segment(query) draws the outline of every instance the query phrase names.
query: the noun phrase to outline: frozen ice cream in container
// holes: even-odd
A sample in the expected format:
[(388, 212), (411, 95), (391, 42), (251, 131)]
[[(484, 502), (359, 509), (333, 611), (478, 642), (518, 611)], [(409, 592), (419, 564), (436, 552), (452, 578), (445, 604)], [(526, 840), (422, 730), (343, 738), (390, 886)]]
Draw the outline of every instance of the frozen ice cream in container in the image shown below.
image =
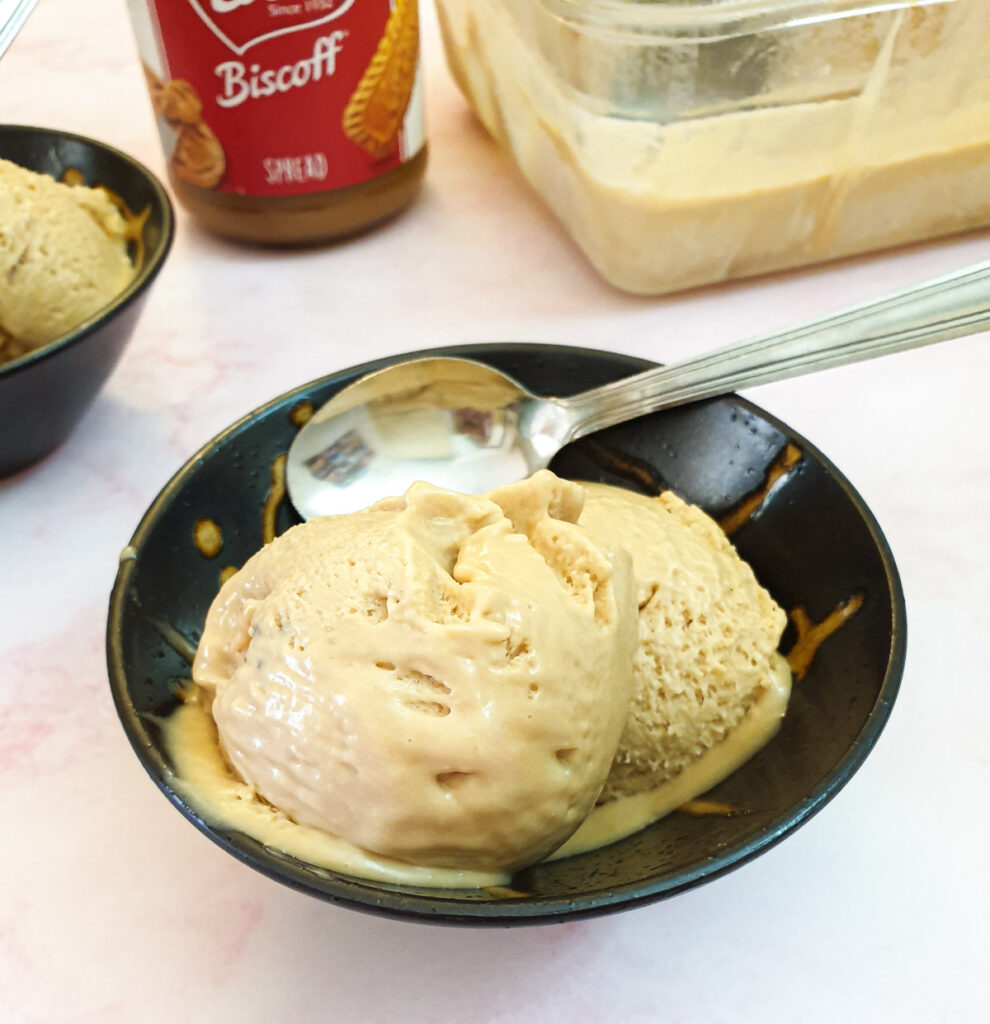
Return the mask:
[(990, 222), (990, 2), (984, 0), (723, 0), (436, 0), (445, 47), (452, 74), (482, 123), (510, 152), (524, 175), (605, 279), (630, 292), (656, 294), (828, 260), (977, 228)]

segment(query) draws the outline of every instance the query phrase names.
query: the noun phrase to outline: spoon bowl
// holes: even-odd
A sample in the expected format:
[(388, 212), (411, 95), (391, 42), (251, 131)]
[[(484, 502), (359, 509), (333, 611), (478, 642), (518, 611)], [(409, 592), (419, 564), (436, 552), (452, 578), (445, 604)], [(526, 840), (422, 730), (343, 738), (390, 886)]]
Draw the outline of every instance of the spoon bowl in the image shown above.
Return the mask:
[(418, 479), (467, 493), (477, 493), (523, 478), (546, 464), (526, 430), (532, 412), (541, 408), (543, 402), (507, 375), (481, 362), (453, 357), (430, 357), (399, 362), (360, 379), (326, 403), (300, 432), (291, 449), (286, 469), (286, 483), (294, 505), (304, 518), (359, 510), (384, 496), (401, 493)]

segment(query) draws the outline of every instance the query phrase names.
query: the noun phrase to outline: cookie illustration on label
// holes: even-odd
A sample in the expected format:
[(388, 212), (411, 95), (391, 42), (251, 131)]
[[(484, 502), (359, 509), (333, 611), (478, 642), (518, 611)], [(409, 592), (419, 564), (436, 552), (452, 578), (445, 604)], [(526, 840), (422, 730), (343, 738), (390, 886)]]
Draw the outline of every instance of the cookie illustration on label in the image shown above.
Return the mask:
[(215, 135), (205, 123), (201, 120), (191, 125), (184, 125), (180, 131), (171, 159), (172, 166), (178, 176), (191, 183), (204, 188), (215, 188), (223, 178), (226, 167), (225, 155), (223, 149)]
[(154, 109), (178, 134), (170, 159), (171, 165), (177, 175), (192, 184), (205, 188), (215, 188), (221, 181), (226, 169), (226, 159), (223, 148), (216, 136), (202, 118), (202, 102), (191, 84), (181, 79), (161, 80), (145, 63), (144, 72)]
[(179, 78), (162, 83), (159, 98), (161, 112), (170, 125), (177, 128), (182, 125), (193, 125), (200, 121), (202, 116), (202, 104), (198, 95), (190, 84)]
[(343, 113), (342, 126), (345, 135), (375, 159), (384, 159), (393, 150), (409, 104), (415, 79), (418, 56), (419, 36), (417, 0), (396, 0), (375, 53), (352, 95)]

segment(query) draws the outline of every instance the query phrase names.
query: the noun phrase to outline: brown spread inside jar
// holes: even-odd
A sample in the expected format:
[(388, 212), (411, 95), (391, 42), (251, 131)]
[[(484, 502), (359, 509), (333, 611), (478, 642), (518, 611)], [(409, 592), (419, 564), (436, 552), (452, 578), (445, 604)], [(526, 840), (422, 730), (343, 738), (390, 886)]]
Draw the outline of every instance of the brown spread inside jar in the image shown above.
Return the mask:
[(428, 151), (425, 145), (411, 160), (380, 177), (344, 188), (293, 196), (253, 196), (221, 192), (195, 185), (182, 179), (170, 164), (168, 170), (169, 181), (178, 200), (204, 228), (229, 238), (271, 245), (288, 245), (321, 242), (352, 235), (384, 221), (407, 206), (418, 192), (426, 168)]

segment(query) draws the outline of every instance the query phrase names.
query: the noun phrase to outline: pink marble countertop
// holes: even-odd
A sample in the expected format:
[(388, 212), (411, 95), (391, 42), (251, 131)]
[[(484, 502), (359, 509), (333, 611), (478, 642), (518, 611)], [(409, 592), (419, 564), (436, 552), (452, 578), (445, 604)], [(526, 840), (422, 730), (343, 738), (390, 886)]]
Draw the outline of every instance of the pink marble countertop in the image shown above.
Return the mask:
[[(278, 255), (234, 247), (205, 236), (180, 211), (176, 243), (132, 342), (100, 398), (63, 448), (36, 468), (0, 483), (0, 835), (0, 1017), (10, 1024), (157, 1021), (563, 1022), (990, 1021), (990, 866), (987, 619), (990, 572), (989, 347), (986, 335), (746, 392), (830, 455), (875, 510), (903, 575), (910, 626), (908, 661), (898, 706), (874, 753), (839, 797), (789, 840), (729, 876), (665, 903), (584, 923), (506, 931), (449, 929), (391, 922), (323, 904), (254, 873), (211, 844), (163, 800), (132, 754), (112, 707), (103, 653), (106, 604), (121, 548), (162, 484), (196, 447), (247, 410), (308, 379), (375, 356), (464, 340), (542, 340), (613, 349), (668, 362), (724, 341), (858, 301), (988, 256), (985, 233), (820, 269), (651, 301), (624, 296), (601, 282), (466, 110), (443, 65), (433, 15), (426, 10), (425, 61), (432, 160), (424, 196), (387, 228), (341, 247)], [(164, 170), (123, 5), (44, 0), (0, 65), (0, 121), (63, 127), (103, 139)]]

